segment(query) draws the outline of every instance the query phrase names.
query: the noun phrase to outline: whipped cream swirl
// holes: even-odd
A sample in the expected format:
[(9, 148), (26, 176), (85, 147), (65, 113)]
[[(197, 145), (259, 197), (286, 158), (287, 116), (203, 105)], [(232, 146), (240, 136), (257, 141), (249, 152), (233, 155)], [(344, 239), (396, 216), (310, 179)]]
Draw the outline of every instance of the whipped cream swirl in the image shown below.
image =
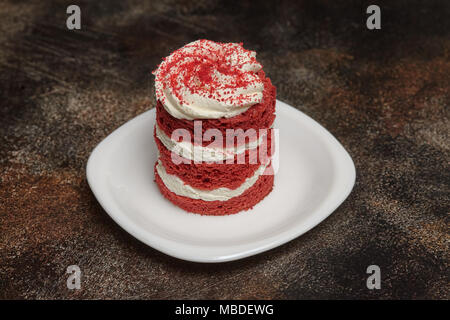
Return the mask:
[(163, 104), (165, 109), (175, 118), (192, 120), (197, 119), (206, 119), (229, 118), (244, 112), (252, 106), (262, 101), (264, 85), (263, 81), (257, 74), (263, 67), (256, 59), (256, 53), (243, 48), (242, 44), (232, 43), (219, 43), (207, 40), (197, 40), (177, 50), (167, 57), (153, 73), (155, 77), (156, 98)]

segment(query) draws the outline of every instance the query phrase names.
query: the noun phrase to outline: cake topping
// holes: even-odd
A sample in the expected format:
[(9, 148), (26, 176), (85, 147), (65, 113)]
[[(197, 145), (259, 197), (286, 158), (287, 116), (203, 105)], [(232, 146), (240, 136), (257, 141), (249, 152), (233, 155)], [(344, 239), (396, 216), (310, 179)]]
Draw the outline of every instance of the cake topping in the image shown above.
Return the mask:
[(153, 73), (155, 77), (156, 96), (172, 116), (182, 119), (206, 119), (226, 117), (232, 117), (245, 111), (253, 105), (261, 102), (264, 88), (263, 81), (257, 74), (262, 67), (256, 59), (256, 53), (243, 48), (242, 43), (219, 43), (207, 40), (197, 40), (175, 51), (165, 59)]

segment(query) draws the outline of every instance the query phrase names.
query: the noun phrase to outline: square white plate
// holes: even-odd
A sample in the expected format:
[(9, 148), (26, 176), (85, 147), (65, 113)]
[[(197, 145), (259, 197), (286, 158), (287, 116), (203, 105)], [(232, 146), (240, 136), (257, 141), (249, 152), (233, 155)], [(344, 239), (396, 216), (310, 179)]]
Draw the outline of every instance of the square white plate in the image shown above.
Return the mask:
[(157, 157), (157, 148), (153, 140), (153, 129), (155, 122), (155, 109), (150, 110), (129, 121), (109, 135), (94, 149), (87, 163), (87, 180), (94, 194), (103, 208), (122, 228), (141, 241), (162, 252), (181, 259), (198, 262), (221, 262), (234, 260), (257, 254), (285, 243), (303, 234), (324, 220), (347, 198), (355, 183), (355, 169), (352, 159), (339, 142), (323, 127), (305, 114), (282, 102), (276, 101), (277, 116), (274, 127), (279, 129), (279, 166), (273, 191), (251, 210), (227, 216), (203, 216), (186, 212), (172, 204), (161, 195), (154, 181), (153, 167)]

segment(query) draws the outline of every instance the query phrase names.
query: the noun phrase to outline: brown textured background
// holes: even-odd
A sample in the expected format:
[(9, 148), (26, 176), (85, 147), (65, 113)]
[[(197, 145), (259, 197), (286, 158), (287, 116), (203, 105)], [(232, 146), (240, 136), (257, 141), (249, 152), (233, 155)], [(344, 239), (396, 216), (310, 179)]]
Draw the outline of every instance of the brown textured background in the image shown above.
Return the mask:
[[(67, 1), (14, 1), (0, 1), (0, 298), (150, 298), (441, 298), (450, 299), (449, 258), (450, 112), (449, 108), (450, 68), (450, 1), (375, 1), (382, 9), (382, 30), (370, 31), (365, 28), (367, 1), (259, 1), (257, 6), (246, 1), (196, 1), (191, 4), (163, 1), (116, 0), (112, 1), (75, 1), (82, 9), (82, 31), (68, 31), (65, 26)], [(297, 107), (321, 123), (339, 139), (353, 157), (357, 170), (357, 182), (351, 195), (337, 211), (316, 228), (288, 244), (251, 258), (219, 265), (189, 263), (166, 256), (139, 242), (116, 225), (99, 206), (85, 180), (85, 165), (91, 150), (119, 125), (154, 106), (151, 71), (170, 51), (198, 38), (245, 43), (246, 48), (256, 50), (266, 72), (278, 88), (278, 98)], [(81, 291), (66, 289), (66, 266), (77, 263), (83, 271)], [(366, 288), (366, 266), (378, 264), (382, 272), (382, 290), (371, 291)]]

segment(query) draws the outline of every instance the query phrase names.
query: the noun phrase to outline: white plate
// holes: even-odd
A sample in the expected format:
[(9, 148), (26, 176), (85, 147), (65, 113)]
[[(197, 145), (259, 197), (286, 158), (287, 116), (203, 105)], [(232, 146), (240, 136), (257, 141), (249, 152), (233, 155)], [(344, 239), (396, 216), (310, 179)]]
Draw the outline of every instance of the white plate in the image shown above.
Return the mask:
[(153, 140), (153, 129), (155, 121), (155, 109), (149, 110), (128, 122), (113, 132), (94, 149), (87, 163), (87, 180), (94, 194), (103, 208), (122, 228), (141, 241), (162, 252), (181, 259), (198, 262), (221, 262), (234, 260), (257, 254), (285, 243), (303, 234), (324, 220), (344, 201), (351, 191), (355, 181), (355, 169), (352, 159), (339, 142), (322, 126), (298, 110), (277, 100), (277, 116), (274, 127), (279, 129), (279, 167), (273, 191), (251, 210), (228, 216), (203, 216), (186, 212), (172, 204), (161, 195), (154, 181), (153, 167), (157, 157), (157, 148)]

